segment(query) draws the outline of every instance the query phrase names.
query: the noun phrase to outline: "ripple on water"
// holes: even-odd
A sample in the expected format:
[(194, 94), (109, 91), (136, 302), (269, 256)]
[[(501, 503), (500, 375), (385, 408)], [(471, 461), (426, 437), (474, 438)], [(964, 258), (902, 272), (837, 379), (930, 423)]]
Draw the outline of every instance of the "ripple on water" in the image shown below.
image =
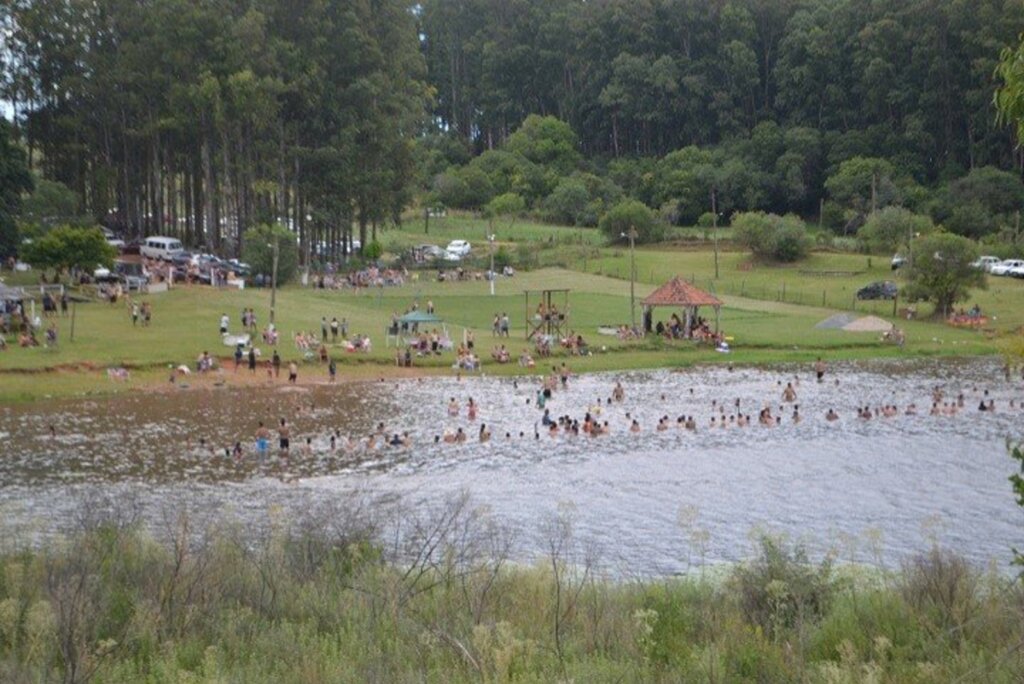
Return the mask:
[[(244, 518), (264, 519), (271, 504), (298, 510), (312, 502), (348, 497), (363, 487), (434, 503), (463, 488), (523, 533), (519, 555), (527, 559), (538, 551), (535, 530), (562, 502), (573, 501), (579, 533), (598, 541), (616, 563), (639, 573), (677, 572), (698, 555), (708, 562), (733, 561), (748, 553), (750, 529), (767, 526), (805, 539), (815, 552), (865, 533), (881, 538), (882, 561), (892, 563), (939, 537), (975, 560), (1006, 559), (1009, 546), (1024, 546), (1018, 516), (1005, 479), (1011, 466), (1003, 443), (1024, 433), (1024, 410), (1009, 411), (1009, 400), (1024, 401), (1022, 384), (1004, 381), (997, 361), (953, 362), (931, 360), (910, 364), (878, 363), (837, 365), (819, 385), (804, 368), (743, 369), (732, 372), (722, 368), (590, 375), (574, 379), (547, 404), (552, 414), (579, 417), (602, 399), (600, 420), (609, 420), (613, 433), (599, 438), (533, 435), (542, 414), (535, 408), (536, 380), (480, 378), (345, 384), (298, 393), (257, 390), (144, 395), (7, 407), (0, 414), (0, 505), (19, 508), (13, 519), (58, 526), (72, 514), (66, 491), (85, 486), (139, 492), (148, 511), (169, 500), (207, 511), (231, 510)], [(803, 423), (792, 424), (790, 405), (783, 405), (780, 428), (709, 428), (710, 418), (742, 412), (755, 418), (764, 405), (780, 414), (781, 383), (795, 381)], [(257, 419), (273, 427), (283, 415), (292, 426), (293, 457), (257, 459), (250, 448)], [(390, 433), (409, 431), (413, 448), (342, 449), (347, 436), (362, 442), (383, 421)], [(922, 415), (860, 421), (854, 417), (857, 406), (916, 403)], [(935, 386), (952, 396), (964, 392), (967, 408), (959, 417), (926, 416)], [(470, 435), (468, 444), (435, 444), (434, 436), (460, 427)], [(622, 381), (628, 393), (623, 403), (603, 406), (615, 382)], [(975, 411), (985, 388), (1001, 410), (992, 415)], [(674, 428), (678, 415), (693, 415), (700, 426), (696, 434)], [(697, 509), (696, 520), (683, 529), (676, 518), (684, 505)], [(251, 452), (239, 462), (223, 453), (238, 440)], [(467, 421), (464, 405), (470, 396), (481, 406), (477, 421)], [(494, 433), (490, 444), (475, 441), (481, 421)], [(452, 396), (464, 407), (458, 418), (449, 417), (445, 407)], [(706, 531), (707, 545), (694, 549), (693, 530)], [(662, 433), (652, 428), (666, 414), (674, 427)], [(822, 419), (828, 407), (842, 415), (836, 424)], [(632, 417), (644, 427), (638, 436), (626, 431)], [(871, 561), (864, 542), (854, 560)], [(339, 449), (330, 451), (330, 434), (340, 434)], [(311, 437), (309, 454), (300, 448)]]

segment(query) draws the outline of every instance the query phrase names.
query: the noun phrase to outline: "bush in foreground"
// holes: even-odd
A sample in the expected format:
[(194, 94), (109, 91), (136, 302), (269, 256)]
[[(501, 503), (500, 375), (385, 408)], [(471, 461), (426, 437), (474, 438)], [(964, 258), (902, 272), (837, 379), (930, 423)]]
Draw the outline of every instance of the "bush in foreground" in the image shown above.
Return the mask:
[(1024, 662), (1017, 646), (1024, 637), (1024, 606), (1019, 585), (984, 577), (951, 554), (914, 559), (890, 582), (860, 590), (855, 583), (836, 583), (830, 564), (811, 564), (800, 549), (765, 537), (756, 556), (720, 584), (685, 578), (617, 584), (601, 575), (594, 550), (575, 536), (571, 516), (557, 515), (539, 531), (547, 554), (531, 568), (509, 564), (513, 534), (460, 495), (426, 513), (406, 510), (391, 501), (358, 501), (307, 508), (293, 521), (273, 513), (265, 532), (254, 535), (228, 525), (203, 530), (185, 515), (168, 514), (155, 532), (144, 533), (133, 515), (87, 517), (67, 542), (37, 552), (12, 550), (0, 556), (0, 681), (128, 682), (151, 681), (335, 682), (624, 681), (832, 682), (849, 681), (1020, 681)]

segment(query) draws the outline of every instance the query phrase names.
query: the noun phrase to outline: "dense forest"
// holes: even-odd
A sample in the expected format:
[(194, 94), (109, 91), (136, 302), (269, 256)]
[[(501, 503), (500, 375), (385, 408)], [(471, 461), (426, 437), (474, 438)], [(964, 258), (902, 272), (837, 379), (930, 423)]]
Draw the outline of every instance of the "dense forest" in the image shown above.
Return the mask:
[(719, 213), (743, 210), (793, 211), (848, 230), (863, 222), (864, 193), (851, 179), (871, 179), (871, 208), (890, 201), (967, 225), (964, 207), (973, 203), (985, 212), (983, 233), (995, 232), (1020, 205), (1015, 185), (1010, 203), (993, 200), (1024, 167), (1011, 127), (997, 125), (992, 100), (1000, 51), (1016, 43), (1024, 25), (1024, 5), (1016, 0), (428, 0), (418, 3), (399, 0), (143, 0), (11, 0), (0, 7), (0, 31), (8, 47), (0, 53), (0, 97), (12, 103), (16, 128), (36, 170), (76, 192), (81, 212), (133, 234), (172, 232), (193, 243), (232, 250), (253, 223), (279, 219), (300, 233), (304, 246), (326, 244), (333, 250), (355, 226), (364, 245), (375, 227), (394, 220), (424, 191), (423, 201), (478, 209), (500, 194), (519, 194), (528, 209), (562, 222), (592, 224), (609, 203), (627, 195), (639, 199), (674, 223), (691, 223), (711, 209), (708, 190), (715, 191)]

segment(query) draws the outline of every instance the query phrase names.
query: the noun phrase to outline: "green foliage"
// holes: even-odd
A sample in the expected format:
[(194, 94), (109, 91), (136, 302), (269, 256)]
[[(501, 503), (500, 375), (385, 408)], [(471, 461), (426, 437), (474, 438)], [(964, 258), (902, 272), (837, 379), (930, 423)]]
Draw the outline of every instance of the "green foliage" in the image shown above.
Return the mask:
[(1000, 226), (1015, 223), (1015, 213), (1024, 209), (1024, 186), (1018, 174), (1006, 172), (990, 167), (972, 169), (966, 176), (955, 180), (939, 192), (929, 206), (932, 217), (951, 232), (975, 239), (994, 234), (999, 230)]
[(855, 157), (841, 163), (837, 171), (825, 181), (825, 187), (831, 199), (847, 210), (852, 211), (858, 217), (865, 217), (873, 210), (880, 209), (900, 201), (901, 195), (896, 183), (896, 169), (890, 161), (880, 158)]
[(584, 182), (573, 176), (562, 180), (544, 201), (542, 207), (542, 215), (545, 220), (562, 225), (579, 225), (590, 201), (590, 195)]
[(275, 244), (278, 252), (277, 277), (278, 284), (286, 283), (294, 279), (298, 266), (298, 249), (295, 236), (288, 228), (280, 224), (263, 224), (254, 227), (246, 232), (243, 248), (243, 260), (251, 265), (253, 274), (261, 274), (268, 278), (273, 276)]
[(623, 240), (622, 234), (628, 235), (631, 230), (635, 230), (637, 235), (635, 240), (637, 244), (657, 242), (663, 238), (664, 228), (657, 216), (646, 205), (636, 200), (624, 200), (613, 207), (602, 216), (599, 223), (599, 228), (612, 243)]
[(36, 180), (34, 191), (23, 201), (22, 216), (24, 221), (41, 226), (48, 226), (57, 223), (66, 223), (77, 215), (78, 196), (62, 183), (41, 178)]
[(98, 228), (81, 228), (65, 226), (55, 228), (26, 246), (22, 250), (22, 258), (37, 268), (44, 269), (52, 268), (59, 271), (66, 269), (81, 269), (90, 273), (99, 266), (111, 267), (117, 251), (107, 243), (103, 234)]
[(911, 262), (906, 268), (907, 287), (905, 293), (910, 300), (926, 300), (934, 303), (936, 315), (946, 316), (952, 309), (953, 305), (967, 298), (972, 288), (986, 288), (987, 284), (984, 272), (970, 264), (978, 258), (978, 249), (976, 243), (961, 236), (944, 233), (936, 233), (914, 241), (911, 251)]
[[(1009, 477), (1018, 506), (1024, 509), (1024, 445), (1020, 444), (1015, 444), (1009, 447), (1011, 458), (1018, 462), (1018, 472), (1014, 473)], [(1014, 557), (1013, 564), (1024, 567), (1024, 555), (1019, 550), (1013, 549)], [(1020, 576), (1024, 579), (1024, 573)]]
[(510, 250), (505, 245), (501, 245), (494, 253), (494, 267), (496, 271), (500, 272), (507, 266), (513, 266), (513, 256)]
[(870, 253), (891, 253), (905, 248), (912, 238), (932, 233), (936, 228), (929, 217), (916, 214), (902, 207), (887, 207), (871, 215), (856, 234)]
[(759, 539), (759, 556), (739, 566), (733, 574), (732, 582), (742, 610), (747, 620), (770, 634), (778, 636), (788, 628), (817, 621), (828, 612), (835, 590), (831, 562), (826, 559), (816, 567), (809, 562), (806, 552), (800, 545), (788, 549), (783, 540), (763, 534)]
[(0, 261), (17, 253), (20, 243), (20, 237), (16, 219), (21, 211), (22, 194), (31, 191), (33, 187), (33, 179), (28, 169), (26, 155), (15, 141), (13, 127), (0, 115)]
[(974, 620), (980, 608), (979, 602), (980, 590), (978, 574), (965, 559), (951, 551), (934, 547), (927, 553), (918, 555), (904, 563), (898, 585), (900, 593), (919, 621), (932, 628), (949, 633), (955, 642), (963, 638), (964, 629)]
[(378, 240), (373, 240), (362, 248), (361, 255), (365, 260), (374, 261), (380, 259), (384, 251), (383, 245)]
[(996, 76), (1000, 82), (992, 100), (997, 108), (999, 122), (1015, 128), (1017, 141), (1024, 140), (1024, 35), (1014, 45), (1003, 48), (996, 70)]
[(552, 116), (540, 116), (530, 114), (508, 139), (504, 148), (514, 154), (520, 155), (531, 162), (551, 169), (561, 175), (568, 174), (576, 168), (580, 161), (579, 142), (573, 129), (566, 123)]
[(797, 217), (792, 215), (780, 216), (758, 212), (747, 212), (733, 215), (731, 222), (734, 238), (738, 243), (751, 250), (755, 257), (769, 261), (792, 262), (806, 257), (809, 252), (812, 242), (808, 235), (804, 223)]
[(517, 194), (511, 193), (505, 193), (494, 198), (489, 202), (485, 210), (486, 215), (493, 217), (514, 217), (525, 211), (526, 205), (522, 197)]

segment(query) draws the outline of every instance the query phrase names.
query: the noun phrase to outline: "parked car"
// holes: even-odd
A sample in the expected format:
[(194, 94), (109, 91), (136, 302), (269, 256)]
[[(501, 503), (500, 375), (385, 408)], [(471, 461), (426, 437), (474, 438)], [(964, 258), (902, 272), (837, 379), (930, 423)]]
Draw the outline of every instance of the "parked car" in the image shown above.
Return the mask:
[(993, 256), (986, 255), (978, 258), (976, 261), (972, 262), (971, 266), (975, 268), (981, 269), (987, 272), (990, 272), (992, 266), (1000, 262), (1000, 258)]
[(174, 255), (185, 250), (182, 243), (175, 238), (160, 236), (149, 236), (145, 241), (140, 249), (140, 253), (146, 257), (165, 260), (171, 260)]
[(443, 260), (448, 261), (454, 262), (458, 262), (462, 260), (462, 256), (455, 252), (449, 251), (445, 251), (443, 256)]
[(1004, 276), (1009, 275), (1010, 268), (1011, 269), (1024, 266), (1024, 260), (1016, 259), (1009, 259), (993, 264), (990, 268), (989, 273), (998, 276)]
[(1008, 269), (1006, 275), (1017, 278), (1024, 278), (1024, 266), (1015, 266)]
[(168, 260), (176, 266), (186, 267), (195, 264), (195, 255), (186, 251), (182, 251), (175, 254)]
[(891, 269), (895, 271), (907, 263), (907, 259), (901, 255), (895, 254), (891, 260)]
[(471, 250), (471, 246), (469, 242), (464, 240), (452, 240), (446, 248), (446, 251), (450, 253), (456, 254), (460, 257), (467, 256)]
[(248, 264), (237, 259), (231, 258), (226, 263), (227, 267), (237, 275), (244, 276), (251, 274), (251, 266)]
[(98, 266), (93, 272), (93, 278), (97, 281), (101, 281), (116, 280), (116, 276), (107, 268), (103, 266)]
[(883, 299), (888, 300), (895, 299), (898, 292), (898, 288), (896, 284), (890, 281), (879, 281), (868, 284), (857, 291), (856, 296), (858, 300), (874, 300)]
[(123, 240), (117, 238), (111, 237), (107, 237), (106, 240), (107, 244), (115, 248), (120, 252), (125, 248), (126, 244)]

